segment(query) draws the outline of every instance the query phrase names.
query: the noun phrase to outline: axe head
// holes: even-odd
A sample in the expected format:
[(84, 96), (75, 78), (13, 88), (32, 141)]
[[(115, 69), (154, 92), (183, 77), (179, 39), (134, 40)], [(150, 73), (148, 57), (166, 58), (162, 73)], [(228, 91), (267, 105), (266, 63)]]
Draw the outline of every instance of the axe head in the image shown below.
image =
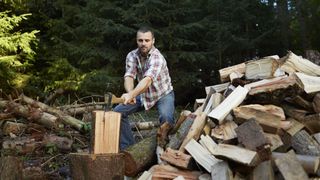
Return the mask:
[(104, 95), (104, 101), (106, 104), (107, 108), (111, 108), (113, 104), (117, 104), (125, 102), (124, 101), (124, 99), (116, 97), (115, 95), (109, 92), (105, 94)]

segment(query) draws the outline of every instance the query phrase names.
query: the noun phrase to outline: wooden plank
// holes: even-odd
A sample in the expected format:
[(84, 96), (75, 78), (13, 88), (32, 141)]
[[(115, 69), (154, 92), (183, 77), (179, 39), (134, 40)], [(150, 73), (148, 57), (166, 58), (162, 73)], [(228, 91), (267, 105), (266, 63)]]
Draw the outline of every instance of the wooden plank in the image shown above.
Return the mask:
[(196, 161), (209, 172), (213, 171), (212, 170), (211, 167), (215, 164), (219, 162), (221, 160), (216, 159), (212, 154), (197, 142), (193, 139), (191, 139), (185, 147), (185, 148)]
[(272, 166), (271, 160), (268, 161), (265, 161), (260, 163), (259, 165), (255, 167), (250, 175), (250, 180), (275, 180), (274, 173)]
[(218, 180), (233, 180), (233, 176), (232, 172), (229, 167), (228, 163), (224, 161), (223, 161), (216, 163), (213, 167), (212, 165), (211, 179), (213, 180), (217, 179)]
[(119, 152), (119, 144), (120, 130), (121, 114), (116, 112), (108, 111), (110, 112), (100, 111), (94, 111), (95, 117), (95, 119), (93, 129), (93, 139), (94, 137), (93, 143), (94, 141), (93, 148), (93, 154), (117, 153)]
[(72, 179), (76, 180), (85, 179), (95, 180), (106, 179), (106, 177), (109, 179), (124, 179), (124, 170), (125, 164), (124, 155), (120, 153), (114, 154), (93, 154), (73, 153), (69, 154), (70, 163), (70, 167)]
[(236, 71), (237, 72), (241, 74), (244, 74), (246, 66), (246, 64), (244, 63), (240, 63), (242, 64), (239, 64), (227, 67), (219, 70), (220, 78), (221, 82), (224, 82), (229, 81), (229, 76), (231, 73)]
[(251, 166), (255, 166), (258, 162), (258, 157), (256, 152), (247, 149), (232, 145), (224, 144), (218, 144), (218, 146), (214, 148), (212, 154), (218, 158), (218, 157), (225, 158), (238, 162), (245, 165)]
[(308, 176), (299, 162), (294, 152), (292, 151), (291, 151), (287, 153), (283, 157), (275, 160), (275, 164), (276, 164), (278, 168), (285, 180), (307, 180), (309, 179)]
[(241, 104), (245, 98), (248, 92), (248, 89), (238, 86), (223, 102), (211, 111), (208, 115), (208, 116), (217, 120), (218, 120), (219, 124), (221, 124), (224, 120), (225, 118), (232, 110), (234, 108)]

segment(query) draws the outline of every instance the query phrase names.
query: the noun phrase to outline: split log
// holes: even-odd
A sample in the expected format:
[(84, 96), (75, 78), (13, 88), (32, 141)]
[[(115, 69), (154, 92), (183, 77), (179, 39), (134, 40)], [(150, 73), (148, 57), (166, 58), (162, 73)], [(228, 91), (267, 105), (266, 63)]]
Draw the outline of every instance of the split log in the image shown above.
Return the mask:
[(92, 128), (93, 137), (92, 135), (93, 140), (92, 142), (94, 143), (92, 147), (93, 149), (93, 154), (117, 153), (119, 152), (120, 127), (121, 118), (121, 114), (117, 112), (109, 111), (108, 112), (102, 111), (94, 111), (95, 121), (94, 119), (93, 126), (92, 125), (93, 129)]
[(177, 132), (177, 131), (180, 127), (182, 123), (186, 120), (189, 115), (190, 113), (191, 115), (191, 111), (185, 110), (183, 110), (180, 114), (180, 116), (178, 120), (177, 120), (175, 125), (173, 129), (172, 129), (170, 133), (173, 134)]
[(213, 93), (210, 98), (206, 107), (203, 112), (207, 114), (208, 114), (222, 102), (224, 98), (222, 95), (223, 94), (217, 93)]
[(273, 77), (274, 75), (274, 73), (279, 66), (279, 64), (275, 58), (271, 57), (267, 57), (257, 60), (248, 61), (246, 64), (246, 66), (245, 75), (246, 79), (268, 79)]
[(156, 162), (156, 147), (157, 145), (156, 140), (156, 136), (152, 136), (147, 138), (146, 138), (139, 142), (129, 147), (125, 150), (123, 152), (125, 155), (125, 175), (131, 177), (135, 176), (140, 172), (146, 169)]
[(276, 133), (280, 127), (282, 117), (268, 112), (267, 108), (263, 108), (263, 106), (259, 105), (245, 105), (233, 109), (233, 112), (235, 116), (238, 123), (242, 123), (247, 120), (252, 119), (256, 120), (262, 127), (264, 131), (274, 133)]
[(291, 149), (292, 143), (292, 135), (291, 135), (286, 131), (282, 129), (278, 129), (280, 130), (276, 133), (280, 136), (282, 143), (283, 141), (283, 145), (281, 147), (277, 148), (277, 151), (280, 152), (287, 152), (290, 147)]
[[(320, 77), (312, 76), (297, 72), (297, 73), (294, 74), (297, 76), (297, 82), (300, 87), (307, 93), (319, 92), (320, 90)], [(320, 70), (320, 65), (319, 68)]]
[(284, 145), (279, 135), (267, 133), (264, 133), (264, 134), (267, 138), (269, 143), (270, 141), (271, 145), (271, 151), (273, 151), (280, 147)]
[(215, 140), (220, 141), (224, 143), (226, 143), (230, 142), (236, 138), (237, 138), (237, 135), (235, 129), (239, 126), (233, 121), (225, 121), (225, 122), (219, 125), (212, 129), (211, 134), (211, 135)]
[(308, 75), (316, 76), (320, 76), (320, 66), (317, 65), (308, 60), (294, 54), (293, 52), (289, 51), (286, 57), (285, 63), (282, 66), (281, 64), (281, 69), (290, 74), (294, 72), (300, 72), (304, 73)]
[(180, 151), (174, 150), (170, 148), (167, 148), (165, 152), (162, 154), (160, 158), (165, 161), (169, 163), (170, 164), (183, 169), (191, 169), (195, 167), (196, 167), (193, 160), (191, 156)]
[(174, 179), (180, 176), (181, 176), (186, 180), (197, 180), (201, 173), (197, 171), (180, 170), (169, 165), (156, 165), (151, 169), (153, 169), (152, 176), (152, 180), (157, 180), (170, 179)]
[(286, 130), (291, 136), (293, 136), (302, 129), (304, 128), (304, 125), (296, 120), (292, 118), (288, 118), (287, 120), (291, 122), (291, 126), (290, 128)]
[(120, 153), (116, 154), (88, 154), (74, 153), (69, 154), (70, 163), (70, 167), (72, 179), (76, 180), (83, 179), (97, 180), (106, 179), (116, 179), (123, 180), (124, 176), (124, 170), (125, 164), (124, 155)]
[(243, 74), (245, 73), (246, 65), (245, 63), (240, 63), (242, 64), (239, 64), (232, 66), (224, 68), (219, 70), (220, 77), (220, 81), (223, 82), (229, 81), (229, 75), (233, 72), (237, 72)]
[(179, 151), (184, 151), (184, 148), (188, 143), (191, 139), (198, 140), (205, 125), (206, 121), (206, 114), (204, 113), (200, 113), (195, 119), (187, 134), (182, 143), (179, 149)]
[(248, 92), (248, 90), (247, 89), (240, 86), (238, 86), (225, 100), (208, 114), (208, 116), (217, 120), (218, 120), (219, 124), (221, 124), (224, 120), (227, 115), (232, 111), (232, 109), (240, 105), (245, 98)]
[(308, 112), (313, 112), (313, 110), (312, 103), (306, 100), (302, 97), (299, 95), (292, 98), (292, 99), (294, 103), (295, 104), (305, 109), (306, 110), (310, 111)]
[(242, 124), (237, 128), (234, 130), (236, 131), (239, 143), (243, 144), (247, 149), (257, 152), (261, 161), (267, 160), (270, 159), (271, 153), (270, 143), (267, 138), (264, 134), (262, 128), (258, 124), (256, 121), (252, 119)]
[(10, 135), (10, 133), (12, 133), (16, 135), (20, 135), (21, 134), (26, 130), (27, 126), (26, 124), (13, 122), (9, 121), (5, 122), (2, 129), (2, 133), (5, 135)]
[(22, 105), (14, 102), (9, 102), (7, 105), (8, 111), (13, 113), (19, 116), (21, 116), (28, 119), (32, 121), (34, 121), (48, 128), (57, 128), (59, 127), (58, 118), (52, 115), (45, 112), (41, 112), (40, 110), (36, 109), (31, 109), (31, 110), (25, 106)]
[(197, 116), (194, 114), (189, 114), (185, 121), (184, 121), (175, 134), (171, 135), (169, 139), (170, 139), (168, 145), (167, 143), (167, 147), (170, 147), (171, 149), (178, 150), (186, 136), (187, 136), (188, 132)]
[(42, 110), (50, 113), (55, 115), (61, 119), (64, 124), (70, 125), (78, 130), (84, 131), (85, 130), (84, 125), (85, 127), (85, 122), (79, 120), (71, 116), (70, 116), (55, 108), (53, 108), (45, 104), (38, 101), (36, 101), (22, 94), (21, 93), (20, 97), (22, 101), (35, 107), (41, 108)]
[(220, 93), (226, 90), (227, 88), (230, 84), (230, 82), (226, 82), (228, 83), (219, 84), (211, 86), (209, 86), (205, 87), (206, 94), (208, 94), (211, 88), (212, 89), (217, 93)]
[(211, 179), (213, 180), (217, 179), (218, 180), (233, 180), (233, 176), (232, 172), (229, 167), (228, 163), (224, 161), (222, 161), (217, 163), (212, 166)]
[(203, 167), (209, 172), (213, 171), (211, 167), (217, 163), (221, 161), (217, 159), (212, 155), (212, 154), (197, 142), (193, 139), (191, 139), (185, 147), (185, 148), (194, 159)]
[(320, 133), (317, 133), (312, 135), (315, 140), (320, 144)]
[(320, 113), (320, 93), (317, 93), (314, 97), (312, 104), (313, 108), (316, 113)]
[[(296, 154), (298, 161), (302, 166), (305, 171), (309, 174), (314, 175), (316, 175), (319, 169), (320, 162), (320, 158), (319, 156), (315, 156), (305, 155)], [(286, 156), (286, 153), (273, 152), (272, 154), (272, 158), (275, 159), (284, 158), (282, 157)]]
[(268, 161), (261, 162), (257, 167), (256, 166), (250, 175), (250, 180), (274, 180), (275, 178), (274, 172), (273, 170), (271, 161), (270, 160)]
[(299, 162), (294, 152), (293, 151), (289, 151), (291, 152), (286, 153), (283, 157), (275, 160), (275, 164), (276, 164), (278, 168), (285, 180), (307, 180), (309, 179), (308, 176)]
[[(214, 148), (213, 152), (212, 153), (215, 157), (220, 158), (229, 159), (242, 164), (250, 166), (254, 166), (258, 164), (258, 157), (256, 152), (247, 149), (232, 145), (224, 144), (218, 144), (218, 146)], [(241, 157), (240, 155), (241, 153)]]
[(305, 130), (301, 130), (292, 137), (292, 148), (299, 154), (305, 155), (309, 155), (320, 156), (320, 147), (319, 143), (316, 142)]
[(21, 159), (17, 157), (7, 156), (0, 158), (0, 179), (7, 180), (14, 180), (23, 179), (22, 172), (23, 164)]
[(193, 108), (196, 112), (196, 108), (197, 109), (203, 105), (205, 101), (205, 98), (201, 98), (203, 99), (196, 99), (194, 104)]
[(162, 148), (164, 148), (167, 144), (169, 141), (169, 134), (172, 129), (173, 128), (171, 124), (167, 122), (165, 122), (158, 128), (157, 133), (157, 145), (161, 147)]

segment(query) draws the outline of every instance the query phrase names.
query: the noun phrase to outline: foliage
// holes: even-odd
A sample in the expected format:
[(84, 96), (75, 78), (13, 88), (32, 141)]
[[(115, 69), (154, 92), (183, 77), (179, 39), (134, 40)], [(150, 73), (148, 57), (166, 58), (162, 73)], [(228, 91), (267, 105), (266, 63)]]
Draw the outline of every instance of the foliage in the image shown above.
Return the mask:
[(23, 30), (19, 29), (19, 25), (23, 19), (25, 21), (30, 14), (23, 14), (18, 16), (10, 15), (9, 10), (4, 12), (0, 12), (0, 83), (2, 86), (1, 88), (5, 90), (9, 90), (13, 88), (17, 88), (22, 89), (30, 76), (30, 72), (28, 72), (28, 68), (33, 65), (35, 52), (32, 47), (37, 45), (36, 33), (40, 32), (36, 30), (29, 32), (24, 32)]

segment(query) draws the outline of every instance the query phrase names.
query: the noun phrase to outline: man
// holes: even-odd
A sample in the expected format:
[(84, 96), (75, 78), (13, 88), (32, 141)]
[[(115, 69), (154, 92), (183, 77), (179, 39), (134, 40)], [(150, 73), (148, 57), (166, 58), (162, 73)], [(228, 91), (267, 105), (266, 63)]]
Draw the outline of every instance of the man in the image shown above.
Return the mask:
[[(138, 48), (127, 54), (126, 61), (126, 71), (124, 77), (124, 85), (126, 92), (121, 96), (124, 100), (124, 103), (118, 105), (113, 110), (122, 114), (120, 141), (120, 149), (122, 150), (135, 143), (128, 118), (128, 115), (143, 110), (143, 109), (148, 110), (154, 106), (156, 106), (159, 114), (160, 123), (168, 122), (172, 126), (174, 123), (174, 94), (169, 73), (165, 59), (158, 49), (154, 47), (155, 40), (153, 31), (147, 27), (142, 27), (137, 31), (136, 40)], [(134, 87), (134, 80), (137, 79), (139, 83)]]

